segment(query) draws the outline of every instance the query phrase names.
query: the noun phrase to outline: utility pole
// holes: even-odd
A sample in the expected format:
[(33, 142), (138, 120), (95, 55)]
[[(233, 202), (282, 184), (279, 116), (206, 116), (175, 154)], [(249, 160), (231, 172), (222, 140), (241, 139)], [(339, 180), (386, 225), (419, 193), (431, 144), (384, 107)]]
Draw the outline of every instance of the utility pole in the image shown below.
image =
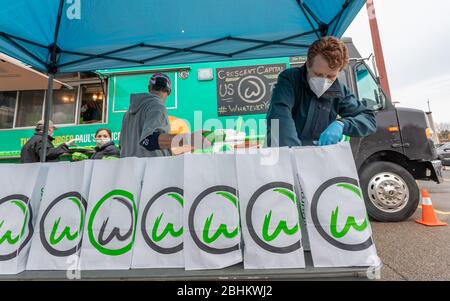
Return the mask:
[(440, 141), (436, 125), (435, 124), (431, 109), (430, 102), (430, 101), (431, 100), (427, 99), (428, 112), (425, 113), (426, 116), (428, 120), (429, 125), (432, 131), (432, 139), (435, 144), (438, 144)]
[(366, 6), (368, 11), (370, 27), (371, 31), (373, 45), (377, 67), (379, 75), (380, 81), (381, 86), (389, 98), (391, 98), (391, 94), (385, 63), (384, 57), (378, 25), (375, 10), (374, 4), (373, 0), (367, 0)]

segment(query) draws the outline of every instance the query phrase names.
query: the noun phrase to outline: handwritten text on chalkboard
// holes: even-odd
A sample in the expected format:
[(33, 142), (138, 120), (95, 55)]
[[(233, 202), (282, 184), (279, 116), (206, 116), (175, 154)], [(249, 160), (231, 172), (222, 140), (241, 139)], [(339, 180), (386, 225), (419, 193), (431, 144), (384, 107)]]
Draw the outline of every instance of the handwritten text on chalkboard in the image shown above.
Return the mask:
[(252, 114), (259, 114), (266, 113), (269, 107), (273, 89), (274, 89), (279, 74), (287, 68), (284, 64), (272, 64), (266, 65), (247, 66), (227, 68), (220, 68), (216, 69), (218, 108), (218, 116), (232, 116)]

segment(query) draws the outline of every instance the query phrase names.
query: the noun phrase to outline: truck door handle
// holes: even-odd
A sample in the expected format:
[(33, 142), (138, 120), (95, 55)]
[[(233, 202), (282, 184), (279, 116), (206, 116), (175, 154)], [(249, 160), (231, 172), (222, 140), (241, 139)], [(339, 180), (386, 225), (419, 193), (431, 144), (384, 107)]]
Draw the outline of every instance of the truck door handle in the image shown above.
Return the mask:
[(392, 147), (393, 148), (402, 148), (400, 147), (408, 148), (410, 147), (410, 143), (402, 143), (404, 144), (399, 143), (396, 143), (391, 145)]

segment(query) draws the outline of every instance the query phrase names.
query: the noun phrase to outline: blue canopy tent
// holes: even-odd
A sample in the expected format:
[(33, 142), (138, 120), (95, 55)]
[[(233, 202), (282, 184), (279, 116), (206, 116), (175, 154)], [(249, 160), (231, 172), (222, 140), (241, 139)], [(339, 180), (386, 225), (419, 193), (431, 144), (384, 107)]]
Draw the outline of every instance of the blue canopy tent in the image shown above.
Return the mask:
[[(0, 0), (0, 51), (29, 65), (38, 70), (49, 74), (49, 85), (45, 107), (44, 144), (46, 143), (52, 96), (52, 82), (56, 73), (91, 71), (100, 69), (226, 60), (304, 55), (311, 43), (322, 36), (331, 35), (341, 37), (366, 0), (176, 0), (155, 1), (151, 0), (39, 0)], [(46, 149), (44, 145), (41, 160), (45, 161)]]

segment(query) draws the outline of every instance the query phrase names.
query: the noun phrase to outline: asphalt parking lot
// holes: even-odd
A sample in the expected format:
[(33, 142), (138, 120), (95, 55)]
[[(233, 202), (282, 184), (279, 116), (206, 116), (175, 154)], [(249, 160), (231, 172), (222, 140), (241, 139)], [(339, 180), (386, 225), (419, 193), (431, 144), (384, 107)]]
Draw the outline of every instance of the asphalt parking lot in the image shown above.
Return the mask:
[[(381, 274), (381, 280), (450, 280), (450, 226), (442, 227), (428, 227), (415, 223), (415, 220), (421, 217), (421, 209), (419, 208), (410, 219), (403, 222), (395, 223), (384, 223), (372, 222), (373, 235), (378, 254), (383, 263), (383, 268)], [(425, 182), (419, 181), (419, 188), (428, 188), (433, 205), (439, 219), (450, 224), (450, 171), (448, 168), (443, 173), (445, 179), (444, 183), (439, 185), (433, 182)]]

